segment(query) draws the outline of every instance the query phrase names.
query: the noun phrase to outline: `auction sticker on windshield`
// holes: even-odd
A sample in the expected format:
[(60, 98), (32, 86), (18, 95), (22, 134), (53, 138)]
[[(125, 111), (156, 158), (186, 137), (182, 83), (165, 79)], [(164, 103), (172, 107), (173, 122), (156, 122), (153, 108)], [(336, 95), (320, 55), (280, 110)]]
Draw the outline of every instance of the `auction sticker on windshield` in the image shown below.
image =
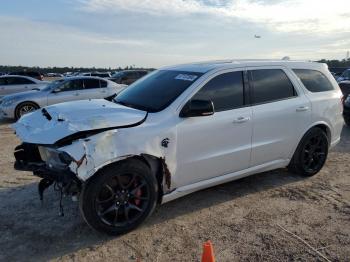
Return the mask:
[(178, 80), (190, 81), (194, 81), (197, 77), (196, 75), (182, 74), (180, 74), (176, 76), (175, 79)]

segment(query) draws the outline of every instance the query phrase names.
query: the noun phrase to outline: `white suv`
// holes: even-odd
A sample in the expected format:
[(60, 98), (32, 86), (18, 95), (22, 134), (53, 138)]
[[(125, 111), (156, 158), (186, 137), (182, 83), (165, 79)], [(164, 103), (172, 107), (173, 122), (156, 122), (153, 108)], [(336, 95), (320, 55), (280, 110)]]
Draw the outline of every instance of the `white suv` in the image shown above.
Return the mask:
[(341, 91), (325, 64), (306, 62), (282, 61), (219, 61), (210, 63), (202, 63), (167, 67), (153, 72), (130, 86), (119, 94), (113, 102), (98, 100), (71, 102), (50, 106), (24, 116), (14, 126), (17, 136), (24, 142), (15, 149), (16, 162), (15, 167), (20, 170), (30, 170), (43, 179), (38, 186), (41, 195), (45, 188), (54, 183), (64, 193), (79, 196), (81, 212), (87, 223), (97, 230), (111, 234), (119, 234), (133, 229), (151, 214), (157, 203), (164, 203), (195, 191), (268, 170), (286, 167), (301, 175), (310, 176), (319, 172), (326, 160), (328, 149), (338, 143), (343, 125), (341, 97)]

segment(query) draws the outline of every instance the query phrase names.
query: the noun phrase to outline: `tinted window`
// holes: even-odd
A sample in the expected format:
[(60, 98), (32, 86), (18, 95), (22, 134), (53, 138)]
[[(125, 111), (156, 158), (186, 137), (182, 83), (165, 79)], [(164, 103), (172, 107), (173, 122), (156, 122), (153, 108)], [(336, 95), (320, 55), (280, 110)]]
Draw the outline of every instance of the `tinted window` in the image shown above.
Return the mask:
[(34, 82), (28, 79), (19, 77), (8, 77), (7, 80), (7, 84), (10, 85), (21, 85), (30, 84), (34, 84)]
[(334, 89), (332, 85), (328, 79), (324, 74), (320, 72), (315, 70), (303, 69), (293, 69), (293, 70), (302, 82), (303, 84), (309, 91), (314, 92), (320, 92), (329, 91)]
[(101, 88), (106, 88), (107, 86), (107, 82), (102, 80), (100, 80), (100, 84)]
[(294, 88), (291, 82), (287, 76), (282, 70), (278, 69), (263, 69), (259, 70), (254, 70), (250, 71), (250, 79), (252, 82), (252, 101), (254, 104), (263, 103), (284, 99), (292, 97), (296, 95)]
[(349, 95), (350, 93), (350, 83), (342, 82), (343, 83), (339, 83), (339, 86), (342, 92), (345, 97)]
[(59, 87), (60, 91), (67, 91), (82, 90), (83, 88), (83, 81), (81, 80), (70, 80), (65, 82)]
[(6, 85), (7, 83), (6, 78), (0, 78), (0, 85)]
[(243, 72), (230, 72), (215, 77), (206, 84), (192, 99), (201, 100), (211, 100), (214, 105), (215, 112), (227, 110), (243, 106), (244, 102)]
[(116, 97), (115, 102), (150, 112), (157, 112), (162, 110), (172, 103), (178, 96), (198, 79), (203, 73), (164, 70), (158, 70), (146, 76), (139, 81), (136, 82), (125, 89)]
[(100, 80), (98, 79), (85, 79), (84, 82), (84, 88), (87, 89), (93, 89), (100, 88)]

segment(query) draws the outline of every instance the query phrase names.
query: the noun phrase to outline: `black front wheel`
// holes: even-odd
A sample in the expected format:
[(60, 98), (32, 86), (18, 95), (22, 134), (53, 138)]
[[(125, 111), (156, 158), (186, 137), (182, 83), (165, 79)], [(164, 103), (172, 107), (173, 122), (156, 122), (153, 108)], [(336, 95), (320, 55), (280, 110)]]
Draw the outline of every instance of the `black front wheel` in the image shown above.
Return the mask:
[(290, 163), (288, 167), (292, 172), (300, 174), (306, 176), (313, 176), (321, 170), (324, 165), (327, 158), (328, 152), (329, 143), (328, 138), (326, 134), (322, 129), (318, 128), (311, 128), (304, 136), (298, 146)]
[(84, 187), (80, 200), (80, 209), (84, 218), (89, 225), (96, 230), (107, 234), (114, 235), (125, 233), (135, 228), (145, 220), (153, 211), (157, 203), (158, 187), (157, 180), (145, 163), (136, 159), (129, 159), (109, 166), (97, 173)]

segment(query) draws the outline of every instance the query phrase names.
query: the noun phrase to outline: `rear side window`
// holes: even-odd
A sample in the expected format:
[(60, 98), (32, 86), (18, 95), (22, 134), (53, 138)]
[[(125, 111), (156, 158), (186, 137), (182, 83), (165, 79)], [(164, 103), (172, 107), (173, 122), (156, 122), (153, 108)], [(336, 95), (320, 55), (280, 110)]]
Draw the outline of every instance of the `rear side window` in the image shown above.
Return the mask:
[(320, 92), (329, 91), (334, 89), (331, 83), (325, 75), (319, 71), (306, 69), (293, 69), (294, 73), (298, 76), (301, 81), (306, 88), (307, 89), (312, 92)]
[(71, 80), (67, 81), (60, 86), (60, 91), (69, 91), (82, 90), (83, 88), (83, 81), (81, 80), (75, 79), (77, 80)]
[(200, 91), (191, 99), (196, 100), (210, 100), (214, 103), (214, 108), (216, 112), (234, 109), (235, 108), (242, 107), (244, 104), (244, 97), (243, 72), (231, 72), (229, 73), (225, 73), (215, 77), (202, 87)]
[(84, 88), (87, 89), (93, 89), (100, 88), (100, 80), (98, 79), (85, 79), (84, 82)]
[(263, 69), (259, 70), (250, 70), (250, 81), (252, 84), (252, 102), (255, 104), (271, 102), (289, 98), (296, 96), (296, 93), (292, 84), (288, 77), (283, 70), (279, 69)]

